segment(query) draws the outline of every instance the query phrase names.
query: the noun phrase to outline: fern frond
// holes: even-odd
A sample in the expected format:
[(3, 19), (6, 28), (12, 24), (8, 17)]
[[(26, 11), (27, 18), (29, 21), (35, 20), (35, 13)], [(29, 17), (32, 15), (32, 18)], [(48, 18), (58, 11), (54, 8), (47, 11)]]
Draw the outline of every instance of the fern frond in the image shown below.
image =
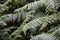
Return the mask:
[(47, 34), (45, 34), (44, 32), (43, 34), (32, 37), (30, 40), (56, 40), (56, 37), (55, 37), (50, 34), (45, 33)]
[[(45, 10), (45, 8), (49, 3), (45, 1), (36, 1), (31, 3), (30, 3), (22, 7), (15, 10), (15, 12), (26, 11), (36, 10), (40, 8), (42, 8), (44, 7)], [(41, 10), (43, 9), (39, 9)]]
[[(29, 30), (29, 35), (31, 33), (31, 35), (35, 34), (35, 33), (38, 33), (36, 32), (38, 30), (40, 34), (40, 32), (42, 33), (41, 31), (44, 30), (45, 31), (45, 28), (47, 28), (48, 25), (51, 25), (55, 23), (58, 23), (58, 20), (60, 20), (58, 15), (60, 15), (60, 14), (56, 14), (55, 15), (54, 14), (50, 16), (46, 16), (46, 17), (38, 18), (31, 21), (24, 26), (24, 28), (22, 30), (26, 36), (28, 30)], [(44, 25), (44, 22), (45, 24), (47, 23), (47, 25)], [(40, 30), (39, 30), (40, 27)], [(45, 23), (45, 22), (47, 22)], [(44, 26), (43, 25), (44, 25)], [(48, 27), (49, 28), (49, 27)], [(37, 28), (38, 28), (38, 29)]]

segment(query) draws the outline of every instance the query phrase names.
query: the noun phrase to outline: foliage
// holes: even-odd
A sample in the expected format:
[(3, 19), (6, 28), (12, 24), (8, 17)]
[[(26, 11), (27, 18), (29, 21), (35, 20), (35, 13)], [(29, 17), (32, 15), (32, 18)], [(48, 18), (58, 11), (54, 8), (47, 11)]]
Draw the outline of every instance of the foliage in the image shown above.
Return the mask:
[(60, 40), (60, 0), (0, 0), (0, 40)]

